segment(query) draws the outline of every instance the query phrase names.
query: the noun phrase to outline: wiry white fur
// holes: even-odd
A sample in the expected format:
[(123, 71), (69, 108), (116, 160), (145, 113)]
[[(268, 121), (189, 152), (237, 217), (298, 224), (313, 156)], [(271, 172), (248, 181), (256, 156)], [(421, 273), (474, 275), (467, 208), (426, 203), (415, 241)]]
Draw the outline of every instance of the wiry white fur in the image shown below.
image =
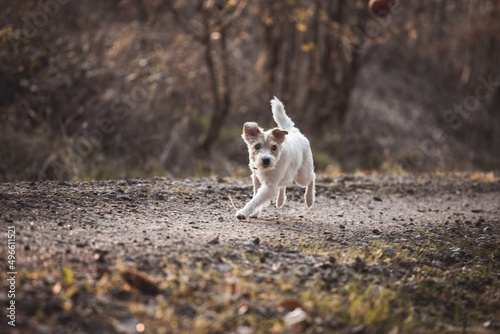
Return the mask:
[[(307, 188), (304, 196), (307, 207), (310, 208), (314, 202), (315, 193), (314, 189), (315, 177), (312, 154), (308, 139), (295, 127), (293, 122), (286, 114), (282, 103), (275, 97), (271, 101), (273, 117), (280, 129), (287, 131), (286, 138), (281, 146), (277, 161), (273, 162), (271, 167), (262, 166), (261, 160), (262, 154), (255, 155), (255, 161), (252, 160), (252, 153), (253, 137), (248, 138), (244, 130), (243, 136), (249, 148), (250, 160), (249, 166), (252, 171), (252, 178), (254, 190), (254, 196), (246, 205), (243, 209), (239, 210), (236, 215), (238, 219), (246, 219), (251, 216), (256, 216), (272, 199), (276, 199), (276, 205), (278, 208), (283, 206), (286, 200), (285, 190), (287, 186), (291, 186), (294, 182), (300, 186)], [(272, 129), (265, 132), (263, 137), (271, 135)]]
[(279, 99), (274, 96), (274, 98), (269, 102), (271, 102), (273, 118), (277, 124), (279, 128), (286, 130), (288, 130), (294, 128), (294, 122), (286, 115), (283, 104), (282, 103)]

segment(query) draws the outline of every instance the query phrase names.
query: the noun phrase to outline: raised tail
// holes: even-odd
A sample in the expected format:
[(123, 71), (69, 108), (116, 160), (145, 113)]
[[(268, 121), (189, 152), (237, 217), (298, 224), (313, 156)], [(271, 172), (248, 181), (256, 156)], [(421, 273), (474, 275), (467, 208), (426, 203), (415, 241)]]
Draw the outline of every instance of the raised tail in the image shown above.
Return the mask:
[(294, 127), (294, 124), (292, 120), (287, 116), (285, 111), (284, 106), (280, 100), (278, 98), (274, 97), (270, 102), (271, 102), (272, 110), (273, 117), (278, 126), (282, 129), (286, 130), (290, 129)]

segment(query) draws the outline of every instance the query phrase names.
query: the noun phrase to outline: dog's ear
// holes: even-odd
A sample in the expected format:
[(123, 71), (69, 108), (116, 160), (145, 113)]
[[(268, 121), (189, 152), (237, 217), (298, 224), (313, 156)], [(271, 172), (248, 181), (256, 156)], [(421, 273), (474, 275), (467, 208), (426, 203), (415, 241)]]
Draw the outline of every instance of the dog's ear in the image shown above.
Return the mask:
[(280, 144), (283, 143), (286, 138), (286, 136), (288, 133), (287, 131), (279, 129), (280, 128), (276, 128), (271, 131), (272, 135), (277, 139)]
[(243, 139), (247, 142), (251, 142), (257, 138), (261, 133), (261, 131), (257, 123), (253, 122), (248, 122), (244, 124), (243, 131), (243, 136), (242, 134)]

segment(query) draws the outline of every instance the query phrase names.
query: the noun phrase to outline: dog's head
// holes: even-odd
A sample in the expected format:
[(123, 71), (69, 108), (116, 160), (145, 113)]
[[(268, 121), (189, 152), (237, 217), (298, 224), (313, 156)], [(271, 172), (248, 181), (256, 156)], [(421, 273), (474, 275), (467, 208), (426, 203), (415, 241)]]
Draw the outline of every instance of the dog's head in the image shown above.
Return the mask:
[(276, 165), (279, 159), (281, 153), (282, 147), (288, 133), (287, 131), (276, 128), (265, 131), (259, 127), (257, 123), (252, 122), (248, 122), (244, 124), (242, 137), (248, 146), (250, 159), (253, 163), (254, 168), (259, 169), (273, 169)]

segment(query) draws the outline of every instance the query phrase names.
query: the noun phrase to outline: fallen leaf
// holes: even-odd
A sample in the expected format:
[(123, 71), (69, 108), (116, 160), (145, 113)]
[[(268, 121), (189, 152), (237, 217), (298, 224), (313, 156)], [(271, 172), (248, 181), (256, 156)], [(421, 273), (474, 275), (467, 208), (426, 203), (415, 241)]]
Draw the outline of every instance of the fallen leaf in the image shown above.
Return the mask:
[(295, 309), (295, 310), (288, 313), (284, 316), (284, 320), (287, 325), (294, 325), (301, 322), (305, 320), (307, 316), (306, 312), (299, 307)]
[(158, 283), (151, 278), (145, 274), (133, 269), (124, 269), (119, 275), (131, 286), (142, 293), (148, 295), (157, 295), (160, 291), (158, 285)]
[(301, 304), (299, 300), (294, 299), (290, 299), (282, 302), (280, 305), (290, 311), (292, 311), (296, 309), (301, 307)]

